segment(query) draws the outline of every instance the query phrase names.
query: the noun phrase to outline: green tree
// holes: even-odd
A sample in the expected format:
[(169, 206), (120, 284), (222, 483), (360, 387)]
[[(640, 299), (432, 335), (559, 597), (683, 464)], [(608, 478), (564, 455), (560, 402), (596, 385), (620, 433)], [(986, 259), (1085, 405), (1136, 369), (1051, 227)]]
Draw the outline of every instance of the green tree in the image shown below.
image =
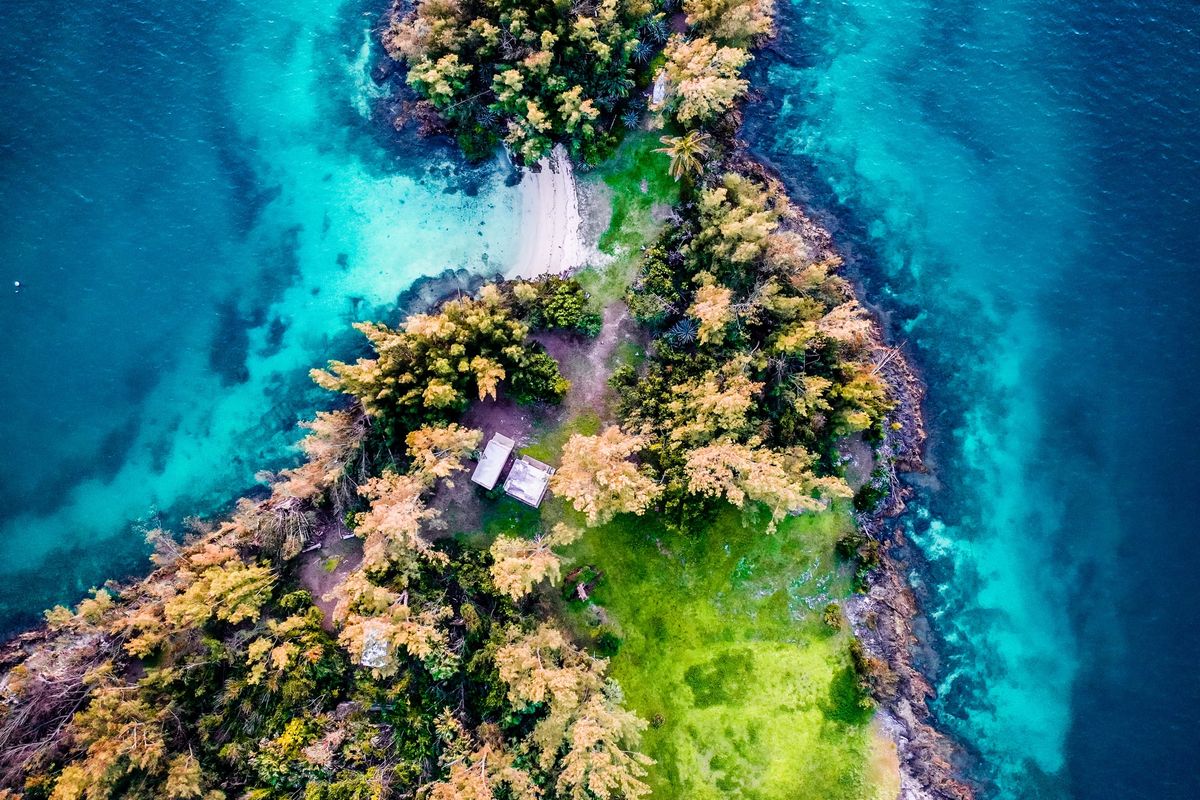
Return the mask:
[(710, 36), (716, 41), (746, 47), (754, 38), (769, 35), (773, 29), (774, 0), (684, 0), (683, 5), (688, 24)]
[(589, 525), (603, 524), (619, 513), (642, 514), (662, 492), (656, 481), (627, 459), (646, 444), (645, 438), (625, 434), (618, 426), (610, 426), (596, 436), (572, 435), (564, 447), (561, 464), (550, 480), (551, 490), (569, 500), (576, 509), (586, 515)]
[(684, 125), (704, 124), (732, 111), (736, 102), (747, 90), (748, 82), (740, 76), (740, 70), (752, 57), (743, 49), (720, 46), (705, 36), (692, 40), (677, 35), (670, 38), (665, 51), (667, 60), (664, 69), (671, 84), (672, 104), (676, 118)]
[(516, 600), (523, 598), (541, 581), (548, 580), (552, 585), (557, 584), (561, 576), (561, 558), (552, 548), (565, 546), (578, 538), (580, 532), (560, 522), (549, 535), (538, 535), (532, 540), (502, 534), (497, 537), (490, 550), (493, 560), (491, 571), (492, 578), (498, 590)]
[(710, 152), (710, 135), (697, 130), (693, 130), (681, 136), (662, 136), (659, 141), (665, 146), (654, 151), (668, 155), (670, 159), (669, 173), (677, 182), (686, 175), (702, 173), (704, 168), (704, 159)]
[(395, 439), (424, 424), (449, 422), (474, 399), (493, 396), (506, 379), (519, 401), (559, 400), (568, 388), (555, 362), (540, 345), (528, 340), (529, 326), (513, 316), (509, 299), (494, 286), (486, 286), (476, 298), (464, 297), (447, 302), (435, 313), (412, 315), (396, 330), (378, 323), (359, 323), (354, 326), (368, 337), (376, 352), (376, 358), (360, 359), (352, 364), (334, 361), (324, 370), (313, 370), (311, 376), (321, 387), (357, 396), (368, 413), (386, 420)]
[(270, 596), (275, 577), (270, 569), (264, 565), (248, 564), (234, 558), (208, 567), (198, 574), (183, 593), (166, 603), (165, 612), (166, 621), (178, 628), (199, 626), (213, 617), (234, 624), (257, 618), (260, 609)]

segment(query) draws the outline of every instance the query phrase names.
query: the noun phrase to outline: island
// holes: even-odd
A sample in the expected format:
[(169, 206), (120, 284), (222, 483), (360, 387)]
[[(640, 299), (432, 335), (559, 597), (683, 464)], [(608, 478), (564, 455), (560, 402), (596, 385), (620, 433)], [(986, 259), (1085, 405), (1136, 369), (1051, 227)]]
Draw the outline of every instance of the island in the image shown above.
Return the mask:
[(974, 794), (956, 770), (957, 749), (928, 724), (927, 686), (909, 657), (915, 602), (891, 553), (890, 519), (904, 504), (897, 471), (921, 469), (920, 382), (856, 295), (831, 237), (738, 142), (739, 104), (751, 88), (741, 72), (772, 31), (772, 0), (603, 0), (581, 3), (422, 0), (389, 13), (380, 38), (415, 94), (400, 120), (452, 135), (468, 156), (489, 157), (501, 147), (523, 170), (524, 223), (517, 261), (500, 275), (425, 287), (431, 299), (388, 320), (357, 324), (371, 351), (354, 361), (314, 365), (312, 379), (329, 392), (329, 409), (302, 423), (301, 458), (219, 519), (193, 519), (185, 532), (151, 531), (154, 570), (142, 580), (101, 586), (74, 606), (50, 609), (44, 627), (12, 639), (0, 656), (0, 797), (366, 800), (375, 798), (605, 800), (612, 798), (968, 798)]

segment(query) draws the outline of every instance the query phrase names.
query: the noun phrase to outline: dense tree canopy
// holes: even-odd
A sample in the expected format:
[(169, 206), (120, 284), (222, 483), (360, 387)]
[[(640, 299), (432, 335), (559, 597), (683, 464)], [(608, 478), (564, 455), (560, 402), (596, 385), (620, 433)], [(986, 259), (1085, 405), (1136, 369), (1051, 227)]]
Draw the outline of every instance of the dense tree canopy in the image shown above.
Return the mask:
[(574, 157), (591, 162), (615, 142), (613, 128), (634, 91), (635, 82), (648, 63), (654, 47), (665, 38), (665, 27), (649, 0), (600, 0), (588, 3), (530, 0), (420, 0), (411, 12), (401, 13), (399, 5), (383, 38), (389, 53), (409, 64), (408, 82), (459, 130), (469, 151), (480, 153), (501, 139), (524, 164), (543, 158), (557, 140), (565, 143)]
[[(349, 520), (365, 541), (363, 561), (340, 578), (323, 612), (306, 591), (286, 591), (278, 572), (262, 559), (254, 530), (233, 522), (213, 527), (182, 545), (157, 532), (159, 570), (144, 582), (95, 593), (75, 607), (49, 611), (52, 641), (7, 667), (0, 688), (0, 792), (19, 787), (30, 800), (150, 800), (154, 798), (355, 800), (399, 796), (615, 800), (645, 795), (645, 758), (635, 751), (643, 723), (621, 707), (619, 689), (605, 676), (605, 663), (586, 654), (552, 625), (520, 615), (509, 600), (559, 572), (552, 546), (568, 543), (577, 533), (562, 526), (533, 542), (502, 536), (489, 554), (440, 546), (428, 531), (437, 514), (424, 504), (429, 494), (463, 468), (463, 456), (478, 444), (479, 433), (453, 424), (413, 429), (399, 464), (359, 481), (360, 509)], [(303, 450), (325, 468), (358, 450), (343, 437), (355, 414), (318, 419)], [(330, 478), (312, 502), (323, 503), (336, 478)]]
[[(502, 384), (526, 399), (549, 387), (553, 398), (565, 390), (556, 362), (527, 340), (529, 307), (508, 288), (493, 286), (409, 319), (398, 329), (366, 325), (378, 356), (316, 372), (318, 383), (354, 395), (352, 405), (305, 422), (301, 464), (265, 478), (271, 490), (262, 500), (243, 499), (223, 524), (197, 523), (195, 536), (182, 542), (162, 531), (151, 532), (158, 571), (139, 584), (96, 591), (73, 609), (58, 607), (47, 613), (55, 644), (9, 666), (0, 687), (0, 788), (22, 786), (30, 799), (184, 798), (277, 800), (430, 796), (586, 797), (590, 800), (637, 796), (644, 760), (627, 749), (635, 745), (640, 723), (621, 708), (599, 662), (566, 643), (563, 667), (587, 673), (587, 693), (574, 705), (510, 700), (495, 655), (527, 631), (553, 629), (519, 613), (513, 604), (543, 580), (557, 581), (561, 562), (552, 548), (569, 542), (578, 532), (562, 526), (534, 540), (500, 536), (490, 554), (438, 541), (437, 491), (450, 487), (482, 436), (452, 420), (466, 403), (495, 396)], [(363, 541), (362, 554), (318, 606), (306, 591), (294, 591), (290, 562), (320, 527), (338, 536), (347, 527)], [(575, 324), (579, 285), (559, 280), (549, 292), (533, 285), (538, 307), (545, 296), (550, 319)], [(371, 418), (389, 423), (386, 437), (371, 432)]]
[(525, 311), (525, 317), (534, 329), (567, 331), (592, 336), (597, 334), (601, 326), (601, 315), (592, 309), (589, 296), (577, 279), (547, 276), (534, 283), (522, 281), (513, 284), (512, 289), (517, 305)]
[(573, 646), (555, 627), (544, 625), (529, 633), (511, 633), (509, 642), (495, 653), (500, 677), (509, 686), (509, 700), (515, 705), (543, 709), (547, 712), (534, 727), (530, 737), (540, 750), (539, 761), (545, 766), (561, 755), (561, 766), (555, 785), (558, 797), (585, 800), (592, 798), (637, 798), (650, 792), (641, 779), (650, 760), (633, 750), (646, 724), (620, 706), (619, 694), (611, 682), (605, 680), (606, 663)]
[(749, 511), (766, 510), (771, 528), (787, 513), (823, 508), (830, 499), (847, 496), (848, 488), (831, 474), (834, 438), (878, 426), (890, 405), (885, 388), (868, 360), (870, 323), (842, 280), (830, 272), (838, 264), (820, 242), (805, 236), (803, 221), (775, 183), (732, 172), (697, 187), (694, 203), (684, 207), (678, 224), (644, 254), (641, 273), (627, 300), (636, 316), (659, 333), (651, 358), (639, 371), (625, 370), (616, 376), (626, 428), (643, 438), (642, 461), (659, 474), (667, 508), (684, 517), (704, 510), (706, 501), (721, 499)]
[(464, 297), (446, 302), (436, 313), (416, 314), (395, 330), (379, 323), (359, 323), (354, 326), (365, 334), (375, 349), (376, 357), (349, 364), (335, 361), (325, 370), (312, 370), (313, 379), (322, 387), (356, 396), (368, 413), (389, 423), (394, 437), (429, 422), (447, 422), (462, 412), (472, 399), (494, 398), (505, 381), (519, 400), (557, 402), (568, 387), (553, 359), (537, 344), (528, 339), (529, 326), (513, 315), (510, 298), (494, 286), (485, 287), (478, 298)]

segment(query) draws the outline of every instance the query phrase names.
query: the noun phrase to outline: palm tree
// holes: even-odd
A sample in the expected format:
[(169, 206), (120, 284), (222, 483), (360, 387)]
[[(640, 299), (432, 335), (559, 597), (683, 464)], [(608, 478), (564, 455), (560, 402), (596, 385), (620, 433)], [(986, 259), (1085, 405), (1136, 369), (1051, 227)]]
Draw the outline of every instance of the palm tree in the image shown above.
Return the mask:
[(665, 146), (654, 151), (670, 156), (669, 174), (678, 182), (685, 174), (702, 172), (703, 166), (702, 159), (711, 151), (708, 143), (711, 138), (708, 134), (693, 130), (682, 136), (664, 136), (659, 139)]

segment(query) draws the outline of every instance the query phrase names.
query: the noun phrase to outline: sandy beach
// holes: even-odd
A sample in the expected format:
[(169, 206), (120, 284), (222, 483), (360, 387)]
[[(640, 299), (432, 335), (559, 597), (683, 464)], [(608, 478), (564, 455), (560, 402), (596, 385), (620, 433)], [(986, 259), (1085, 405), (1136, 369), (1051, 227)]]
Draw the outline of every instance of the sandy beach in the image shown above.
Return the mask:
[(522, 220), (520, 232), (520, 244), (516, 261), (506, 273), (507, 278), (533, 278), (546, 274), (561, 274), (582, 265), (586, 260), (586, 249), (581, 236), (581, 218), (574, 172), (565, 149), (560, 145), (555, 147), (550, 156), (541, 160), (534, 168), (525, 170), (521, 183)]

